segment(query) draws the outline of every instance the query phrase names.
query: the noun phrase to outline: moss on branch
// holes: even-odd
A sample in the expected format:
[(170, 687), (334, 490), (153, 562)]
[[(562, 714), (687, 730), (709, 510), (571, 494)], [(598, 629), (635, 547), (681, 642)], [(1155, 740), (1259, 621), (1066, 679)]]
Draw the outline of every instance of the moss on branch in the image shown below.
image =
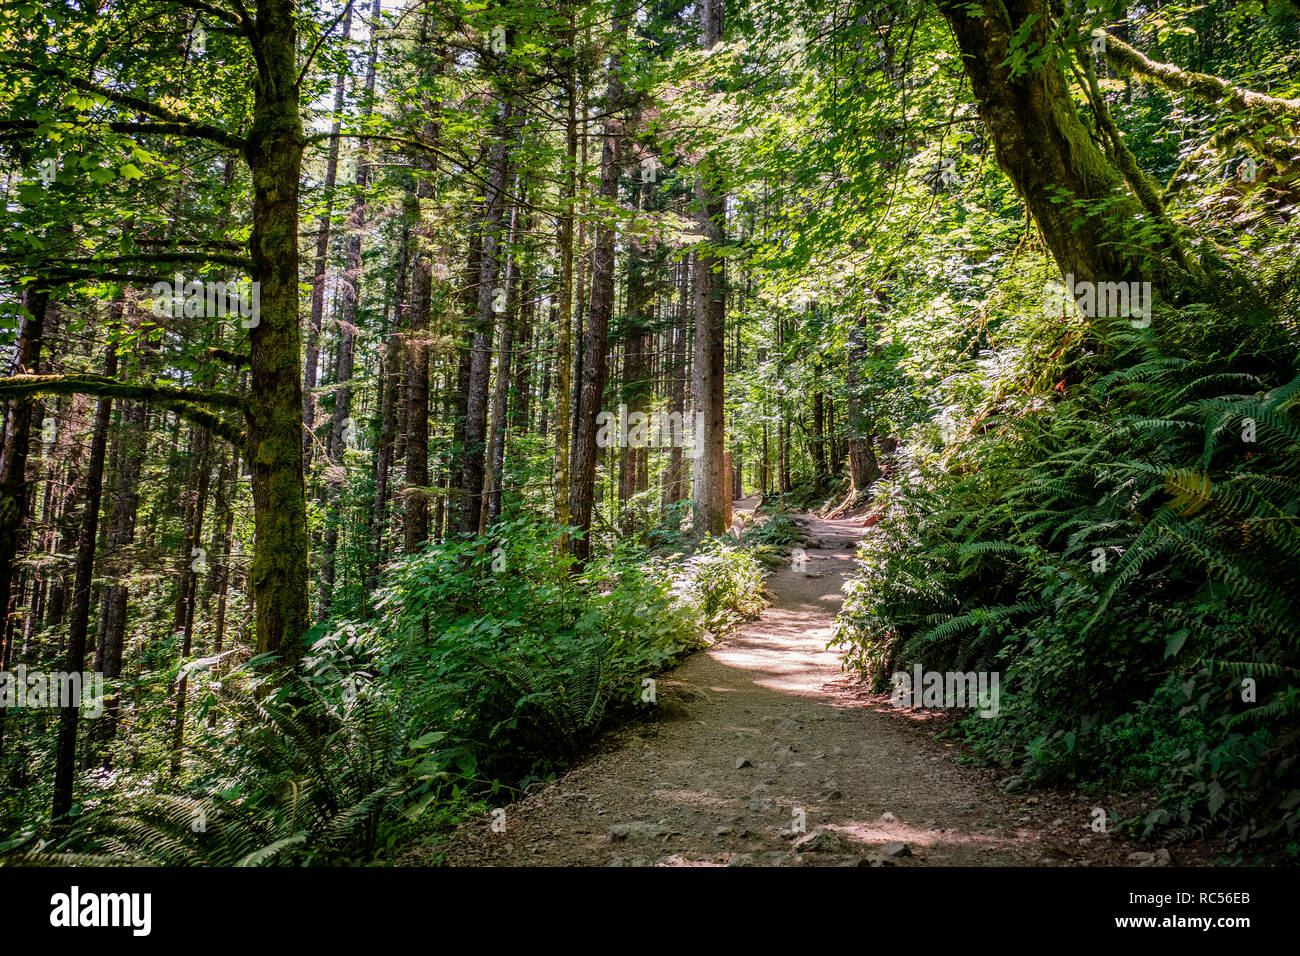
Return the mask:
[(1216, 76), (1185, 70), (1173, 64), (1151, 60), (1138, 50), (1108, 33), (1105, 39), (1105, 56), (1115, 67), (1156, 83), (1171, 91), (1184, 92), (1206, 102), (1219, 105), (1235, 113), (1262, 112), (1274, 118), (1294, 123), (1300, 119), (1300, 100), (1275, 97), (1234, 85)]
[(246, 401), (238, 395), (201, 389), (137, 383), (126, 383), (96, 374), (71, 374), (66, 375), (20, 375), (0, 379), (0, 397), (18, 399), (57, 394), (80, 394), (137, 401), (174, 411), (182, 417), (206, 428), (211, 432), (242, 448), (245, 441), (244, 430), (221, 417), (211, 409), (228, 409), (244, 413)]

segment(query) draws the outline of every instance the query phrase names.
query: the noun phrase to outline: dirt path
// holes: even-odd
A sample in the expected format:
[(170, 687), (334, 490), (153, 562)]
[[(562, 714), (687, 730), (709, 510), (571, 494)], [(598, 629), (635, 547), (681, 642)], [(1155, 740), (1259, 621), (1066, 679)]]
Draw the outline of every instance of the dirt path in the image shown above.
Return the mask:
[(990, 776), (957, 765), (955, 746), (934, 740), (916, 721), (893, 709), (885, 696), (864, 694), (826, 647), (862, 522), (805, 518), (808, 564), (803, 572), (786, 565), (767, 580), (777, 602), (750, 625), (693, 657), (658, 681), (660, 718), (609, 734), (594, 755), (556, 781), (506, 808), (506, 832), (493, 832), (488, 817), (465, 822), (441, 846), (450, 865), (1027, 865), (1124, 863), (1133, 846), (1091, 832), (1089, 808), (1081, 799), (1059, 794), (1007, 796)]

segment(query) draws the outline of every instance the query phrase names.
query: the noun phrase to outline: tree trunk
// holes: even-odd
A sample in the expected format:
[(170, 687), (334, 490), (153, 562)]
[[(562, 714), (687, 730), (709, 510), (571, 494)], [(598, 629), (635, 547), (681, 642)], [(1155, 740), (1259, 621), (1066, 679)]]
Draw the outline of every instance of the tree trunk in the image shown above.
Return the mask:
[[(649, 331), (653, 321), (652, 309), (654, 292), (650, 277), (654, 262), (640, 242), (633, 240), (629, 243), (624, 318), (624, 378), (622, 398), (630, 413), (650, 414), (653, 389), (650, 350), (653, 339)], [(636, 514), (626, 507), (630, 499), (646, 490), (645, 483), (648, 448), (643, 444), (638, 447), (629, 441), (620, 460), (619, 497), (624, 506), (622, 518), (623, 529), (630, 533), (636, 532)], [(647, 210), (651, 207), (653, 184), (645, 181), (637, 192), (641, 210)]]
[[(124, 552), (133, 543), (139, 504), (139, 488), (146, 437), (147, 407), (142, 403), (130, 403), (122, 411), (113, 464), (113, 474), (110, 480), (112, 517), (104, 555), (101, 564), (107, 566), (111, 581), (102, 588), (96, 639), (94, 669), (103, 674), (106, 680), (115, 680), (121, 676), (129, 593), (129, 587), (125, 582)], [(116, 731), (119, 699), (114, 693), (105, 702), (104, 711), (97, 725), (97, 738), (102, 744), (112, 740)]]
[[(332, 135), (327, 160), (324, 183), (325, 209), (319, 217), (313, 274), (311, 310), (307, 336), (303, 391), (304, 395), (303, 422), (304, 465), (309, 467), (313, 456), (313, 433), (315, 425), (316, 401), (314, 392), (317, 385), (320, 345), (324, 311), (324, 292), (333, 205), (333, 194), (336, 182), (341, 139), (339, 138), (347, 72), (345, 66), (337, 72), (334, 93)], [(343, 15), (341, 38), (345, 48), (351, 36), (352, 8), (351, 0), (345, 0), (346, 6)], [(373, 26), (371, 32), (373, 49), (375, 30)]]
[[(695, 310), (696, 330), (694, 384), (696, 412), (702, 416), (701, 434), (695, 438), (703, 447), (695, 449), (693, 500), (692, 504), (694, 533), (699, 537), (724, 533), (726, 504), (730, 499), (730, 476), (723, 467), (724, 437), (725, 291), (725, 261), (714, 251), (724, 240), (726, 200), (709, 181), (718, 174), (718, 168), (712, 157), (707, 157), (701, 165), (701, 183), (696, 187), (697, 224), (706, 244), (696, 257)], [(700, 0), (699, 7), (702, 35), (701, 48), (709, 51), (722, 40), (723, 0)]]
[(483, 206), (482, 239), (476, 313), (474, 320), (463, 450), (459, 530), (462, 535), (476, 535), (479, 531), (481, 513), (485, 505), (484, 490), (488, 397), (492, 359), (494, 301), (498, 295), (496, 283), (500, 261), (500, 249), (504, 220), (505, 192), (509, 177), (509, 157), (513, 130), (514, 104), (508, 98), (501, 106), (496, 127), (496, 142), (492, 150), (491, 171)]
[[(110, 398), (101, 398), (98, 403), (87, 471), (87, 488), (75, 563), (73, 597), (69, 628), (65, 672), (69, 675), (84, 672), (87, 636), (105, 457), (112, 402)], [(63, 700), (57, 735), (51, 821), (57, 829), (65, 828), (73, 802), (80, 701)], [(104, 377), (111, 379), (117, 374), (117, 347), (110, 334), (104, 366)], [(120, 314), (120, 301), (112, 308)]]
[[(577, 420), (584, 363), (585, 339), (587, 263), (587, 231), (590, 193), (584, 186), (582, 193), (581, 211), (578, 217), (578, 236), (574, 253), (576, 260), (575, 309), (574, 313), (576, 325), (572, 379), (573, 389), (563, 413), (568, 417), (571, 441), (569, 470), (570, 474), (570, 509), (573, 496), (573, 476), (576, 472), (579, 454), (576, 442)], [(581, 127), (581, 143), (580, 178), (585, 185), (587, 180), (590, 106), (584, 97)]]
[[(186, 489), (184, 545), (182, 549), (181, 572), (173, 626), (182, 633), (181, 660), (191, 656), (199, 573), (206, 574), (209, 567), (206, 552), (199, 549), (210, 481), (210, 461), (211, 438), (205, 430), (195, 425), (191, 451), (194, 468)], [(171, 773), (173, 777), (179, 773), (189, 675), (183, 673), (177, 681), (173, 719)]]
[[(591, 532), (598, 458), (596, 419), (604, 399), (608, 362), (608, 332), (613, 310), (615, 285), (615, 225), (609, 218), (602, 218), (598, 225), (593, 257), (590, 310), (583, 352), (583, 366), (574, 434), (574, 462), (570, 500), (571, 521), (580, 534), (571, 543), (578, 567), (586, 563), (592, 552)], [(618, 48), (627, 27), (626, 17), (621, 13), (615, 17), (614, 36), (615, 50), (610, 56), (607, 76), (606, 119), (604, 124), (598, 198), (606, 207), (617, 202), (623, 123), (615, 116), (622, 101), (621, 58)]]
[[(566, 84), (566, 165), (559, 237), (560, 251), (556, 395), (554, 507), (556, 524), (567, 527), (570, 522), (571, 475), (570, 470), (572, 423), (569, 413), (572, 392), (574, 260), (574, 223), (578, 172), (577, 75), (572, 52)], [(570, 10), (569, 25), (572, 47), (576, 51), (577, 42), (574, 11)], [(541, 431), (546, 435), (547, 423), (544, 416)], [(545, 400), (543, 396), (543, 416), (547, 414)], [(567, 546), (567, 533), (563, 541)]]
[[(0, 671), (8, 670), (12, 657), (12, 630), (10, 626), (10, 607), (15, 560), (28, 507), (28, 490), (26, 484), (26, 465), (29, 450), (33, 402), (17, 399), (4, 402), (3, 438), (0, 447)], [(21, 320), (11, 375), (38, 372), (47, 309), (49, 305), (49, 289), (36, 286), (24, 293), (24, 306), (27, 312)], [(0, 758), (4, 752), (4, 724), (6, 709), (0, 707)]]
[[(500, 347), (497, 363), (497, 375), (494, 395), (485, 486), (489, 499), (486, 513), (480, 516), (479, 534), (485, 533), (488, 524), (499, 519), (502, 505), (502, 474), (504, 467), (504, 452), (506, 413), (509, 392), (513, 338), (513, 317), (518, 307), (518, 297), (514, 293), (514, 278), (516, 255), (513, 251), (508, 254), (503, 282), (505, 306), (498, 324)], [(512, 203), (508, 247), (514, 249), (519, 206)]]
[(376, 490), (371, 516), (372, 558), (367, 573), (366, 594), (372, 593), (377, 586), (380, 566), (386, 556), (386, 532), (388, 524), (392, 464), (398, 459), (397, 440), (402, 433), (399, 426), (401, 403), (398, 397), (403, 394), (402, 375), (402, 334), (407, 309), (405, 300), (407, 268), (409, 260), (410, 223), (404, 219), (398, 249), (398, 263), (394, 292), (393, 319), (387, 338), (380, 379), (380, 428), (376, 458)]
[[(182, 499), (183, 515), (183, 537), (182, 553), (178, 562), (178, 584), (173, 616), (173, 629), (184, 631), (192, 619), (197, 590), (196, 553), (201, 537), (209, 481), (211, 437), (205, 429), (196, 425), (192, 427), (188, 458), (193, 462)], [(200, 565), (206, 564), (206, 556)]]
[(254, 116), (245, 151), (253, 179), (252, 279), (260, 284), (260, 314), (250, 333), (251, 392), (247, 407), (247, 456), (251, 473), (256, 533), (251, 575), (256, 611), (256, 653), (277, 653), (283, 665), (295, 668), (304, 651), (301, 640), (308, 627), (308, 553), (302, 433), (302, 361), (298, 311), (299, 180), (304, 141), (298, 103), (296, 24), (294, 0), (258, 0), (256, 25), (263, 64), (254, 83)]
[(842, 462), (838, 420), (835, 413), (836, 408), (833, 394), (826, 404), (826, 426), (828, 437), (829, 463), (828, 463), (830, 481), (836, 481), (840, 475)]
[[(820, 388), (813, 394), (813, 440), (812, 444), (814, 464), (814, 486), (819, 492), (825, 489), (827, 482), (825, 438), (825, 415), (823, 394)], [(814, 376), (820, 383), (821, 375), (821, 368), (819, 363), (814, 365)]]
[[(1031, 58), (1048, 49), (1054, 22), (1048, 0), (1011, 0), (973, 4), (967, 0), (940, 0), (939, 5), (957, 41), (981, 118), (992, 134), (998, 163), (1011, 179), (1037, 224), (1062, 273), (1075, 275), (1076, 281), (1099, 282), (1140, 281), (1142, 252), (1126, 242), (1140, 218), (1140, 208), (1124, 191), (1124, 180), (1095, 144), (1077, 110), (1059, 59), (1054, 59), (1014, 77), (1008, 59), (1012, 52), (1012, 38), (1022, 31)], [(1075, 212), (1069, 200), (1098, 205), (1097, 211)], [(979, 16), (969, 13), (978, 6)]]
[[(544, 361), (541, 371), (541, 387), (539, 399), (539, 409), (538, 434), (543, 438), (549, 438), (550, 390), (553, 373), (552, 364), (558, 364), (558, 357), (554, 363)], [(552, 323), (558, 330), (559, 320), (559, 306), (552, 306)], [(567, 490), (564, 500), (564, 509), (567, 516)], [(566, 454), (562, 460), (565, 464), (566, 476), (568, 458)], [(557, 451), (556, 462), (557, 469), (561, 460)]]
[[(458, 520), (464, 493), (461, 483), (464, 460), (465, 432), (468, 410), (469, 386), (473, 348), (473, 333), (470, 329), (477, 313), (482, 237), (476, 229), (470, 237), (462, 296), (466, 327), (456, 354), (456, 382), (452, 448), (447, 470), (448, 495), (447, 504), (448, 512)], [(452, 530), (453, 520), (448, 518), (448, 531)]]
[[(351, 418), (355, 331), (362, 276), (361, 271), (362, 236), (366, 220), (366, 191), (368, 187), (368, 144), (364, 139), (360, 144), (354, 181), (356, 191), (347, 227), (348, 235), (346, 261), (342, 287), (342, 311), (340, 323), (340, 338), (335, 371), (335, 403), (328, 444), (328, 456), (332, 467), (327, 481), (326, 522), (321, 578), (320, 620), (327, 620), (332, 607), (335, 578), (336, 556), (340, 522), (339, 503), (346, 474), (344, 459)], [(377, 30), (372, 28), (364, 86), (365, 98), (361, 114), (363, 126), (373, 113), (372, 101), (375, 84), (378, 43)], [(372, 14), (378, 18), (378, 1)]]
[[(678, 308), (676, 321), (672, 330), (673, 340), (671, 362), (669, 370), (669, 412), (677, 414), (683, 423), (683, 437), (694, 432), (694, 425), (687, 417), (685, 398), (686, 393), (688, 324), (691, 318), (691, 276), (693, 267), (691, 257), (687, 254), (680, 263)], [(680, 442), (674, 441), (669, 452), (668, 473), (665, 483), (667, 493), (664, 503), (665, 511), (669, 504), (683, 500), (685, 496), (685, 481), (683, 465), (683, 449)]]
[(868, 348), (863, 336), (868, 324), (864, 313), (857, 317), (849, 334), (847, 371), (848, 401), (847, 430), (848, 434), (848, 454), (852, 487), (855, 493), (862, 494), (880, 477), (880, 470), (872, 446), (873, 438), (871, 426), (864, 408), (861, 393), (862, 384), (860, 370), (867, 361)]
[[(209, 580), (211, 590), (217, 594), (217, 607), (214, 624), (213, 655), (216, 659), (212, 667), (214, 678), (219, 678), (222, 669), (221, 656), (223, 651), (232, 556), (234, 511), (232, 505), (237, 489), (236, 479), (239, 473), (239, 449), (231, 450), (219, 473), (215, 506), (215, 532), (212, 542), (212, 573)], [(214, 707), (208, 713), (208, 727), (215, 727), (217, 712)], [(118, 667), (120, 674), (120, 641)]]
[(520, 308), (514, 336), (513, 381), (513, 395), (509, 418), (510, 432), (516, 436), (530, 431), (532, 372), (536, 362), (532, 357), (532, 344), (534, 317), (538, 312), (536, 298), (539, 292), (535, 275), (530, 271), (520, 271)]
[(429, 483), (428, 456), (429, 349), (428, 340), (432, 284), (432, 266), (429, 257), (427, 229), (422, 220), (423, 214), (419, 200), (433, 195), (428, 180), (421, 180), (416, 190), (414, 219), (419, 225), (414, 231), (414, 255), (411, 270), (411, 302), (404, 363), (405, 403), (405, 553), (414, 554), (424, 547), (429, 533), (428, 487)]

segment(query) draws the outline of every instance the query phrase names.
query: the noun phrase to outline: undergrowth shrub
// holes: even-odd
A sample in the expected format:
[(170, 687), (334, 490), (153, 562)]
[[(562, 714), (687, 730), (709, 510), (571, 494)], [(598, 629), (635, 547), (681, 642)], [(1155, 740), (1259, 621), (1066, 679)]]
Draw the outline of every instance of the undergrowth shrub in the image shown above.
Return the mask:
[(801, 540), (803, 535), (791, 515), (786, 510), (777, 510), (768, 515), (758, 517), (746, 530), (743, 537), (746, 542), (758, 545), (791, 545)]
[(762, 589), (764, 570), (762, 563), (750, 551), (728, 543), (722, 537), (705, 540), (700, 550), (689, 562), (691, 582), (690, 591), (706, 626), (713, 631), (724, 630), (763, 608)]
[(702, 624), (717, 629), (761, 608), (762, 567), (747, 551), (714, 539), (686, 565), (629, 548), (597, 557), (576, 576), (555, 528), (516, 521), (497, 525), (490, 540), (433, 546), (396, 564), (373, 601), (379, 616), (363, 621), (334, 621), (313, 629), (300, 680), (272, 688), (255, 660), (218, 680), (193, 672), (198, 718), (213, 716), (213, 728), (189, 743), (181, 778), (130, 779), (131, 786), (103, 785), (87, 802), (71, 831), (55, 842), (27, 830), (0, 844), (17, 863), (124, 862), (175, 865), (255, 865), (365, 862), (392, 848), (408, 832), (433, 831), (501, 792), (504, 800), (577, 757), (614, 715), (642, 708), (642, 682), (700, 644)]
[(1000, 669), (1003, 701), (997, 719), (969, 719), (959, 727), (979, 759), (1016, 769), (1020, 784), (1068, 782), (1149, 788), (1149, 808), (1126, 824), (1141, 834), (1224, 832), (1238, 850), (1300, 830), (1300, 778), (1296, 765), (1300, 587), (1300, 389), (1293, 349), (1263, 325), (1245, 346), (1240, 327), (1207, 306), (1166, 311), (1148, 332), (1098, 322), (1096, 348), (1061, 350), (1060, 365), (1043, 373), (1030, 353), (987, 365), (998, 369), (980, 384), (986, 400), (967, 405), (945, 441), (918, 427), (897, 476), (880, 486), (881, 519), (859, 553), (860, 573), (849, 583), (836, 637), (848, 662), (881, 691), (892, 672), (917, 662), (936, 670)]

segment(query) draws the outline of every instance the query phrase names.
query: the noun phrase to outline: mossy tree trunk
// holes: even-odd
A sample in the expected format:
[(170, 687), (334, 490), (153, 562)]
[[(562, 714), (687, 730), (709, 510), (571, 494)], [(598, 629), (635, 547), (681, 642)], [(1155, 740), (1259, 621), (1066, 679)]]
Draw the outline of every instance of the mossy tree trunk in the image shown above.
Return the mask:
[(299, 323), (299, 180), (304, 138), (300, 119), (294, 0), (258, 0), (255, 27), (260, 64), (255, 83), (254, 117), (245, 148), (253, 182), (252, 279), (260, 284), (260, 316), (250, 331), (251, 395), (247, 410), (247, 457), (251, 473), (256, 533), (250, 580), (256, 607), (256, 653), (277, 653), (285, 666), (294, 666), (304, 652), (301, 639), (308, 627), (308, 553), (302, 435), (301, 345)]
[[(1061, 49), (1055, 58), (1049, 49), (1053, 20), (1048, 0), (988, 0), (974, 5), (968, 0), (943, 0), (938, 4), (953, 32), (983, 121), (992, 135), (997, 161), (1015, 185), (1063, 274), (1070, 273), (1083, 282), (1142, 280), (1141, 253), (1128, 242), (1142, 209), (1124, 190), (1124, 179), (1094, 142), (1075, 105), (1065, 74), (1069, 53)], [(1043, 64), (1013, 73), (1014, 54), (1021, 54), (1028, 63), (1046, 55)], [(1100, 205), (1082, 216), (1073, 202)], [(1019, 47), (1012, 42), (1018, 33), (1026, 37)]]

